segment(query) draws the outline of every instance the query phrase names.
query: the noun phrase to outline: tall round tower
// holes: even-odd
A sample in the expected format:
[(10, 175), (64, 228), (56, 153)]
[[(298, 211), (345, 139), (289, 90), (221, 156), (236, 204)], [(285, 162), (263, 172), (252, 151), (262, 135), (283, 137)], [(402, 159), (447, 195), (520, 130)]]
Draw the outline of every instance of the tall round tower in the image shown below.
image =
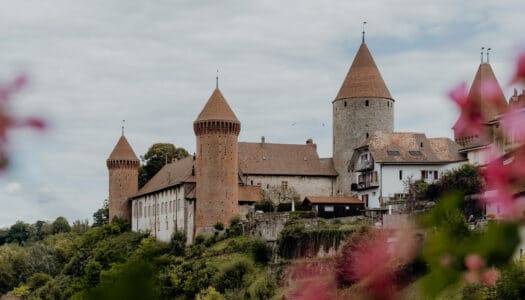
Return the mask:
[(194, 131), (196, 135), (196, 160), (195, 164), (196, 192), (195, 234), (207, 234), (213, 232), (213, 226), (219, 221), (226, 225), (229, 224), (231, 218), (238, 213), (238, 186), (239, 182), (238, 167), (238, 137), (241, 125), (239, 121), (218, 88), (216, 88), (194, 123)]
[(137, 193), (138, 191), (138, 171), (140, 163), (132, 148), (128, 142), (124, 135), (122, 135), (107, 160), (107, 166), (109, 173), (109, 215), (110, 221), (115, 217), (123, 218), (131, 221), (131, 206), (128, 201), (129, 197)]
[(334, 165), (338, 173), (338, 193), (346, 195), (350, 194), (353, 175), (349, 168), (349, 164), (355, 148), (376, 131), (394, 131), (394, 101), (385, 83), (364, 40), (359, 49), (336, 97), (333, 101), (333, 153)]

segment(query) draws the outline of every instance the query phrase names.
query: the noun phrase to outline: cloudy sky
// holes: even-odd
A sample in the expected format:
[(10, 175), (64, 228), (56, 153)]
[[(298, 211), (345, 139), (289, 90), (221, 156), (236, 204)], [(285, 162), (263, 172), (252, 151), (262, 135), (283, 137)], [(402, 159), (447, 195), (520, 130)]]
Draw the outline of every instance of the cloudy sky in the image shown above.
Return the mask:
[(9, 225), (19, 219), (32, 222), (38, 219), (52, 220), (61, 214), (70, 220), (89, 219), (107, 196), (108, 184), (105, 162), (120, 134), (121, 119), (126, 119), (126, 136), (139, 156), (154, 142), (172, 142), (193, 152), (195, 145), (192, 123), (215, 87), (215, 70), (220, 68), (220, 87), (242, 124), (241, 141), (258, 141), (263, 134), (269, 142), (302, 143), (308, 138), (314, 138), (321, 156), (331, 156), (331, 105), (361, 41), (361, 22), (367, 20), (367, 43), (396, 102), (395, 113), (395, 130), (424, 132), (429, 136), (449, 136), (457, 111), (446, 98), (447, 91), (462, 80), (471, 81), (479, 63), (480, 46), (492, 47), (491, 62), (500, 83), (506, 84), (513, 70), (512, 61), (518, 50), (524, 48), (525, 6), (524, 0), (490, 1), (428, 1), (416, 0), (386, 1), (194, 1), (66, 0), (48, 1), (0, 0), (0, 82), (22, 72), (30, 74), (30, 87), (13, 99), (12, 108), (18, 115), (39, 115), (49, 120), (51, 127), (44, 135), (21, 130), (11, 131), (10, 142), (13, 164), (8, 173), (0, 175), (0, 226)]

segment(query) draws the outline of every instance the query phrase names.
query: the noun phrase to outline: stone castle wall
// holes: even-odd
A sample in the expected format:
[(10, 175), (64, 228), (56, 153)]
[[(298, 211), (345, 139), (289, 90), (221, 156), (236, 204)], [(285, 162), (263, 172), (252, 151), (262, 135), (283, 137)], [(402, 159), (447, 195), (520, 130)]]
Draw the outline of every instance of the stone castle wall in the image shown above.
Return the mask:
[(238, 214), (238, 157), (237, 134), (233, 133), (211, 133), (197, 134), (197, 152), (195, 173), (196, 177), (196, 199), (195, 220), (196, 234), (213, 232), (213, 226), (219, 221), (226, 225), (229, 224), (231, 218)]
[(110, 222), (115, 217), (123, 218), (131, 221), (131, 207), (127, 199), (132, 195), (138, 193), (138, 161), (127, 164), (119, 162), (108, 162), (109, 172), (109, 197), (108, 201), (109, 205), (109, 214)]
[(351, 99), (341, 99), (333, 102), (333, 152), (334, 166), (339, 174), (338, 179), (336, 192), (345, 195), (350, 195), (351, 191), (351, 184), (353, 181), (353, 174), (349, 173), (348, 166), (353, 154), (353, 150), (357, 147), (367, 138), (367, 132), (370, 136), (376, 131), (394, 131), (394, 100), (383, 98), (353, 98)]

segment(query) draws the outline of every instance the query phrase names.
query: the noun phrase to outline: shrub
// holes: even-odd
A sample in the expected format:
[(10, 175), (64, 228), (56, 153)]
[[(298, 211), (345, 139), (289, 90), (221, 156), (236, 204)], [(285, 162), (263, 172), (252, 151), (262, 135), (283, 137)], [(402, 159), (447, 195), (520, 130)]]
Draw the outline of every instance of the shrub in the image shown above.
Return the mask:
[(252, 243), (251, 247), (251, 251), (253, 258), (257, 263), (261, 263), (265, 264), (270, 261), (272, 252), (272, 249), (268, 246), (267, 242), (261, 239), (257, 239)]
[(214, 228), (215, 230), (220, 231), (224, 230), (224, 224), (222, 222), (218, 221), (219, 222), (215, 223)]
[(62, 232), (66, 233), (71, 231), (71, 227), (66, 218), (62, 217), (57, 217), (53, 223), (51, 224), (52, 228), (52, 232), (53, 234), (62, 233)]
[(226, 265), (222, 268), (222, 272), (215, 278), (215, 286), (217, 287), (218, 291), (223, 292), (227, 290), (235, 289), (239, 288), (243, 286), (243, 279), (245, 275), (253, 270), (252, 263), (248, 259), (244, 258), (240, 258), (239, 260), (233, 261)]
[(267, 276), (259, 276), (249, 287), (246, 294), (246, 298), (253, 299), (258, 299), (263, 300), (272, 298), (277, 287), (276, 283), (270, 276), (266, 275)]
[(183, 256), (185, 255), (186, 245), (187, 240), (186, 233), (183, 231), (177, 231), (175, 232), (174, 232), (170, 241), (169, 247), (170, 249), (170, 253), (176, 256)]
[(52, 278), (50, 275), (43, 273), (34, 273), (28, 280), (28, 284), (29, 288), (33, 291), (45, 285), (48, 281), (52, 280)]
[(196, 300), (221, 300), (225, 298), (211, 286), (206, 289), (201, 291), (197, 296), (196, 294)]
[(258, 202), (257, 202), (254, 207), (256, 211), (271, 212), (274, 210), (274, 206), (272, 202), (267, 200), (263, 200)]
[(194, 244), (197, 245), (202, 244), (206, 239), (204, 235), (200, 234), (199, 234), (195, 237)]

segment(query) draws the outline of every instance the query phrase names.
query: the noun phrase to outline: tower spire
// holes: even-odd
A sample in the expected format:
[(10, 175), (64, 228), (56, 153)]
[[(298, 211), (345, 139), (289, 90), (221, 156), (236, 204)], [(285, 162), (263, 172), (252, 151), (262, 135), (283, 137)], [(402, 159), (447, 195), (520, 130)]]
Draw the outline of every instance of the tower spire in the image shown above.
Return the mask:
[(218, 89), (219, 75), (219, 71), (217, 68), (216, 79), (216, 89)]
[(480, 52), (481, 56), (481, 64), (483, 64), (483, 59), (484, 51), (485, 47), (481, 47), (481, 54)]
[(363, 21), (362, 28), (362, 42), (364, 45), (365, 41), (365, 25), (368, 23), (365, 21)]
[(121, 128), (122, 132), (122, 136), (124, 136), (125, 130), (125, 120), (122, 120), (122, 124)]
[(487, 63), (490, 63), (489, 58), (490, 51), (493, 49), (489, 48), (491, 47), (487, 48)]

